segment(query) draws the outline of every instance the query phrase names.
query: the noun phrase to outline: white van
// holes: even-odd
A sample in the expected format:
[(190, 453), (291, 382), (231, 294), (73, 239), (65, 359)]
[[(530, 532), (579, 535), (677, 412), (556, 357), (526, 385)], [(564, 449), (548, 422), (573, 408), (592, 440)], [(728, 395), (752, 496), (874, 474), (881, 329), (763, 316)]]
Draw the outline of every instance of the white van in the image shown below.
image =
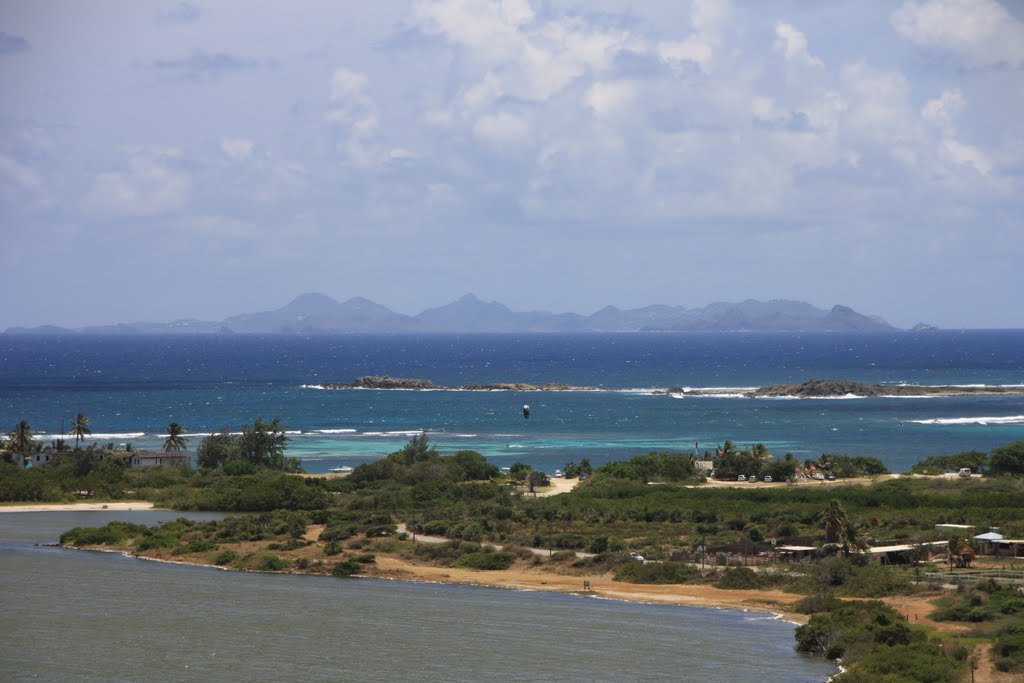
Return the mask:
[(972, 470), (968, 466), (964, 468), (960, 468), (959, 473), (959, 478), (964, 479), (969, 479), (972, 475)]

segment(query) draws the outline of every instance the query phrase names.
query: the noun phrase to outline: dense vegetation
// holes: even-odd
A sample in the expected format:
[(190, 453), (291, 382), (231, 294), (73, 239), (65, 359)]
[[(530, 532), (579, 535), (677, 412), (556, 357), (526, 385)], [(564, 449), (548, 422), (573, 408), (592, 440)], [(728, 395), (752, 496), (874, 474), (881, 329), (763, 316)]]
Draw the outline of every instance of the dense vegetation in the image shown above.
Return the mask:
[[(283, 456), (286, 439), (278, 421), (257, 421), (238, 435), (217, 433), (199, 444), (199, 468), (175, 467), (131, 470), (115, 448), (63, 448), (51, 463), (30, 469), (0, 461), (0, 500), (68, 500), (84, 490), (101, 499), (144, 498), (175, 509), (261, 512), (204, 524), (181, 520), (152, 529), (118, 522), (99, 529), (72, 529), (61, 540), (71, 545), (102, 545), (242, 569), (310, 572), (349, 577), (376, 563), (373, 551), (399, 553), (414, 561), (484, 570), (504, 569), (520, 563), (551, 565), (553, 571), (586, 575), (611, 571), (618, 581), (641, 583), (706, 582), (727, 589), (778, 588), (811, 596), (804, 604), (812, 620), (798, 631), (798, 648), (827, 657), (841, 657), (848, 668), (841, 681), (953, 680), (965, 657), (955, 657), (879, 602), (841, 603), (835, 596), (875, 598), (920, 590), (921, 569), (913, 565), (885, 567), (857, 552), (867, 546), (948, 539), (955, 558), (974, 557), (969, 538), (948, 538), (933, 529), (937, 523), (970, 524), (982, 529), (995, 525), (1008, 537), (1024, 537), (1024, 483), (1017, 477), (970, 479), (897, 479), (864, 486), (827, 485), (804, 481), (794, 486), (754, 488), (700, 487), (701, 472), (690, 454), (657, 452), (594, 468), (587, 462), (567, 464), (566, 473), (589, 476), (570, 494), (548, 497), (524, 495), (548, 484), (544, 475), (519, 462), (506, 477), (476, 451), (440, 455), (424, 435), (416, 435), (401, 451), (358, 467), (345, 479), (294, 476), (295, 462)], [(937, 618), (977, 625), (993, 645), (999, 669), (1016, 672), (1024, 668), (1024, 597), (997, 584), (984, 584), (942, 602)], [(779, 481), (808, 466), (843, 477), (884, 473), (884, 465), (874, 458), (827, 455), (803, 464), (791, 456), (773, 459), (761, 445), (742, 452), (729, 443), (714, 460), (716, 476), (775, 472)], [(967, 467), (1007, 476), (1024, 469), (1024, 441), (983, 454), (974, 452), (931, 458), (918, 464), (919, 471)], [(817, 546), (822, 559), (810, 565), (751, 569), (740, 564), (764, 562), (774, 543)], [(397, 536), (399, 521), (413, 533), (447, 536), (451, 543), (416, 545)], [(7, 448), (31, 449), (31, 433), (14, 430)], [(323, 525), (317, 536), (308, 537), (310, 524)], [(647, 562), (630, 557), (629, 551), (642, 553)], [(529, 548), (548, 549), (542, 557)]]
[(835, 599), (819, 599), (805, 601), (803, 605), (812, 615), (808, 624), (796, 628), (797, 650), (823, 656), (829, 659), (842, 659), (846, 672), (836, 679), (848, 683), (868, 683), (914, 681), (925, 683), (956, 683), (964, 667), (965, 651), (961, 660), (947, 655), (936, 638), (930, 638), (923, 629), (913, 627), (896, 610), (878, 601), (847, 602)]
[(967, 467), (974, 473), (984, 472), (993, 476), (1024, 476), (1024, 441), (1017, 441), (995, 449), (990, 455), (979, 451), (969, 451), (951, 455), (933, 456), (919, 462), (912, 467), (912, 472), (920, 474), (940, 474), (947, 471), (956, 471)]
[(202, 468), (216, 468), (232, 464), (243, 468), (248, 467), (297, 472), (301, 470), (299, 460), (295, 458), (286, 458), (284, 455), (287, 439), (280, 424), (280, 419), (276, 417), (269, 423), (257, 418), (253, 425), (246, 425), (240, 434), (231, 434), (226, 429), (203, 440), (197, 451), (197, 463)]

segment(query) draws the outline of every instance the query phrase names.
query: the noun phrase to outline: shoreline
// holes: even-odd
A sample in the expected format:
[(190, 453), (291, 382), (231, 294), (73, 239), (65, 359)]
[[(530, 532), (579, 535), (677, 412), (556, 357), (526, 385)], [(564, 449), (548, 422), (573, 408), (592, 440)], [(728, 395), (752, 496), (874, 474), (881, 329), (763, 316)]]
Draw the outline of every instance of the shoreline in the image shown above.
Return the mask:
[[(669, 605), (761, 612), (797, 625), (807, 623), (808, 616), (791, 611), (792, 604), (805, 596), (773, 590), (727, 590), (704, 584), (635, 584), (612, 581), (611, 574), (579, 576), (515, 568), (504, 570), (478, 570), (417, 564), (393, 555), (378, 555), (376, 565), (360, 577), (485, 587), (540, 592), (560, 593), (640, 604)], [(584, 590), (584, 581), (590, 584), (590, 590)]]
[(1024, 385), (952, 385), (866, 384), (844, 380), (809, 380), (800, 384), (779, 384), (760, 387), (679, 387), (618, 388), (612, 387), (575, 385), (558, 382), (547, 382), (538, 384), (514, 382), (505, 383), (473, 384), (458, 386), (433, 384), (432, 380), (383, 376), (358, 377), (353, 383), (335, 383), (303, 384), (301, 388), (331, 391), (362, 390), (387, 391), (513, 392), (585, 392), (634, 393), (639, 391), (653, 395), (666, 395), (674, 398), (699, 397), (766, 399), (837, 399), (870, 398), (932, 398), (974, 396), (1024, 396)]
[(154, 503), (147, 501), (119, 501), (106, 503), (94, 502), (28, 504), (0, 504), (0, 513), (48, 512), (71, 511), (139, 511), (156, 509)]
[[(806, 596), (776, 591), (719, 589), (705, 584), (634, 584), (614, 582), (608, 573), (599, 578), (561, 575), (549, 572), (527, 572), (523, 570), (476, 570), (416, 564), (390, 554), (378, 554), (376, 566), (369, 565), (370, 571), (346, 578), (397, 581), (417, 583), (455, 585), (544, 593), (556, 593), (638, 604), (679, 606), (764, 613), (777, 620), (798, 625), (808, 622), (809, 616), (785, 610), (783, 605), (776, 603), (776, 598), (797, 600)], [(321, 573), (301, 570), (271, 571), (232, 568), (195, 560), (170, 559), (99, 546), (78, 547), (62, 545), (66, 549), (120, 554), (125, 557), (168, 564), (199, 567), (239, 573), (284, 574), (300, 576), (326, 576)], [(582, 589), (583, 580), (591, 582), (591, 590)]]
[[(638, 604), (679, 606), (764, 613), (774, 619), (797, 625), (806, 624), (810, 616), (791, 611), (792, 604), (806, 596), (774, 590), (723, 589), (707, 584), (633, 584), (613, 581), (611, 573), (596, 575), (568, 575), (525, 568), (513, 568), (505, 570), (480, 570), (419, 564), (390, 553), (377, 553), (376, 563), (366, 566), (366, 571), (349, 577), (436, 584), (457, 585), (534, 592), (557, 593)], [(175, 559), (159, 556), (163, 553), (148, 554), (102, 546), (78, 546), (59, 544), (64, 549), (117, 554), (140, 560), (242, 573), (288, 574), (298, 576), (330, 576), (321, 572), (291, 569), (283, 571), (266, 571), (228, 567), (209, 563), (194, 556), (182, 555)], [(590, 582), (590, 590), (583, 588), (584, 581)]]

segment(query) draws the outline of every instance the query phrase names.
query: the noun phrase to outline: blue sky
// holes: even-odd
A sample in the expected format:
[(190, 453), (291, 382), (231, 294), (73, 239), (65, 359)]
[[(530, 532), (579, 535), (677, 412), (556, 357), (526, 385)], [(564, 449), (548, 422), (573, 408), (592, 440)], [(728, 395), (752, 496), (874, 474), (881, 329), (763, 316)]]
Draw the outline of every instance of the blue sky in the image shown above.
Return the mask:
[(446, 303), (469, 291), (515, 308), (589, 313), (606, 304), (630, 307), (654, 303), (700, 306), (715, 301), (792, 298), (827, 307), (839, 302), (906, 327), (922, 320), (946, 327), (1024, 327), (1024, 12), (1019, 4), (982, 0), (711, 2), (604, 2), (447, 0), (403, 3), (9, 2), (0, 5), (0, 326), (204, 318), (278, 307), (303, 291), (319, 291), (340, 299), (362, 295), (405, 314)]

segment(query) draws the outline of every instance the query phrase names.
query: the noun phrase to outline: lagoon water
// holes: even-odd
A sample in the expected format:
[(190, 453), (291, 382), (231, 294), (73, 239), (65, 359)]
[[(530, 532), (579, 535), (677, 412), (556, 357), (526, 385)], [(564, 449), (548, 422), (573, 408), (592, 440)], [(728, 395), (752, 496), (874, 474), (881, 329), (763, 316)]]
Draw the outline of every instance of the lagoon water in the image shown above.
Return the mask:
[[(1024, 396), (804, 400), (703, 397), (674, 398), (650, 393), (653, 387), (749, 387), (827, 377), (893, 384), (1024, 385), (1024, 331), (972, 331), (837, 333), (637, 333), (615, 334), (336, 336), (27, 337), (0, 335), (0, 427), (6, 431), (25, 418), (45, 440), (54, 439), (79, 411), (92, 418), (93, 440), (158, 449), (162, 432), (172, 420), (187, 426), (193, 449), (203, 435), (225, 427), (234, 431), (255, 418), (280, 416), (289, 434), (288, 454), (301, 458), (308, 471), (321, 472), (342, 465), (354, 466), (397, 450), (415, 431), (426, 430), (440, 450), (477, 449), (502, 467), (521, 460), (547, 472), (587, 456), (596, 464), (654, 450), (712, 449), (728, 438), (742, 445), (763, 441), (774, 452), (806, 458), (832, 452), (877, 456), (898, 472), (926, 456), (974, 449), (987, 450), (1024, 437)], [(563, 382), (611, 389), (599, 392), (326, 391), (316, 386), (349, 381), (365, 373), (429, 379), (441, 385), (500, 382)], [(524, 402), (533, 407), (529, 421), (521, 416)]]
[[(187, 426), (193, 448), (205, 433), (279, 415), (290, 434), (288, 451), (313, 472), (369, 461), (398, 449), (412, 434), (425, 429), (441, 451), (476, 448), (502, 467), (520, 459), (548, 472), (585, 456), (597, 464), (653, 450), (709, 449), (727, 439), (809, 457), (828, 451), (877, 456), (898, 472), (926, 455), (995, 447), (1024, 437), (1024, 396), (817, 400), (670, 397), (651, 393), (654, 387), (748, 387), (826, 377), (885, 383), (1024, 385), (1024, 331), (931, 332), (927, 333), (339, 336), (335, 337), (0, 337), (0, 427), (6, 431), (23, 418), (48, 442), (80, 411), (92, 419), (93, 440), (157, 449), (171, 420)], [(153, 523), (177, 515), (157, 512), (0, 513), (0, 644), (0, 680), (252, 680), (600, 680), (823, 681), (833, 667), (793, 652), (793, 626), (756, 613), (618, 603), (574, 596), (397, 582), (234, 573), (41, 546), (72, 526), (102, 524), (114, 518)], [(427, 378), (439, 384), (554, 381), (604, 387), (610, 391), (553, 393), (426, 391), (327, 391), (313, 387), (366, 374)], [(521, 416), (523, 402), (533, 407), (529, 421)]]
[(146, 561), (114, 555), (34, 545), (54, 542), (62, 531), (73, 526), (102, 524), (115, 519), (151, 524), (178, 516), (167, 512), (0, 513), (0, 603), (5, 607), (0, 626), (0, 680), (207, 681), (469, 681), (492, 680), (567, 681), (623, 680), (804, 682), (821, 681), (835, 669), (828, 663), (793, 652), (793, 626), (760, 613), (624, 603), (565, 595), (391, 581), (242, 573)]

